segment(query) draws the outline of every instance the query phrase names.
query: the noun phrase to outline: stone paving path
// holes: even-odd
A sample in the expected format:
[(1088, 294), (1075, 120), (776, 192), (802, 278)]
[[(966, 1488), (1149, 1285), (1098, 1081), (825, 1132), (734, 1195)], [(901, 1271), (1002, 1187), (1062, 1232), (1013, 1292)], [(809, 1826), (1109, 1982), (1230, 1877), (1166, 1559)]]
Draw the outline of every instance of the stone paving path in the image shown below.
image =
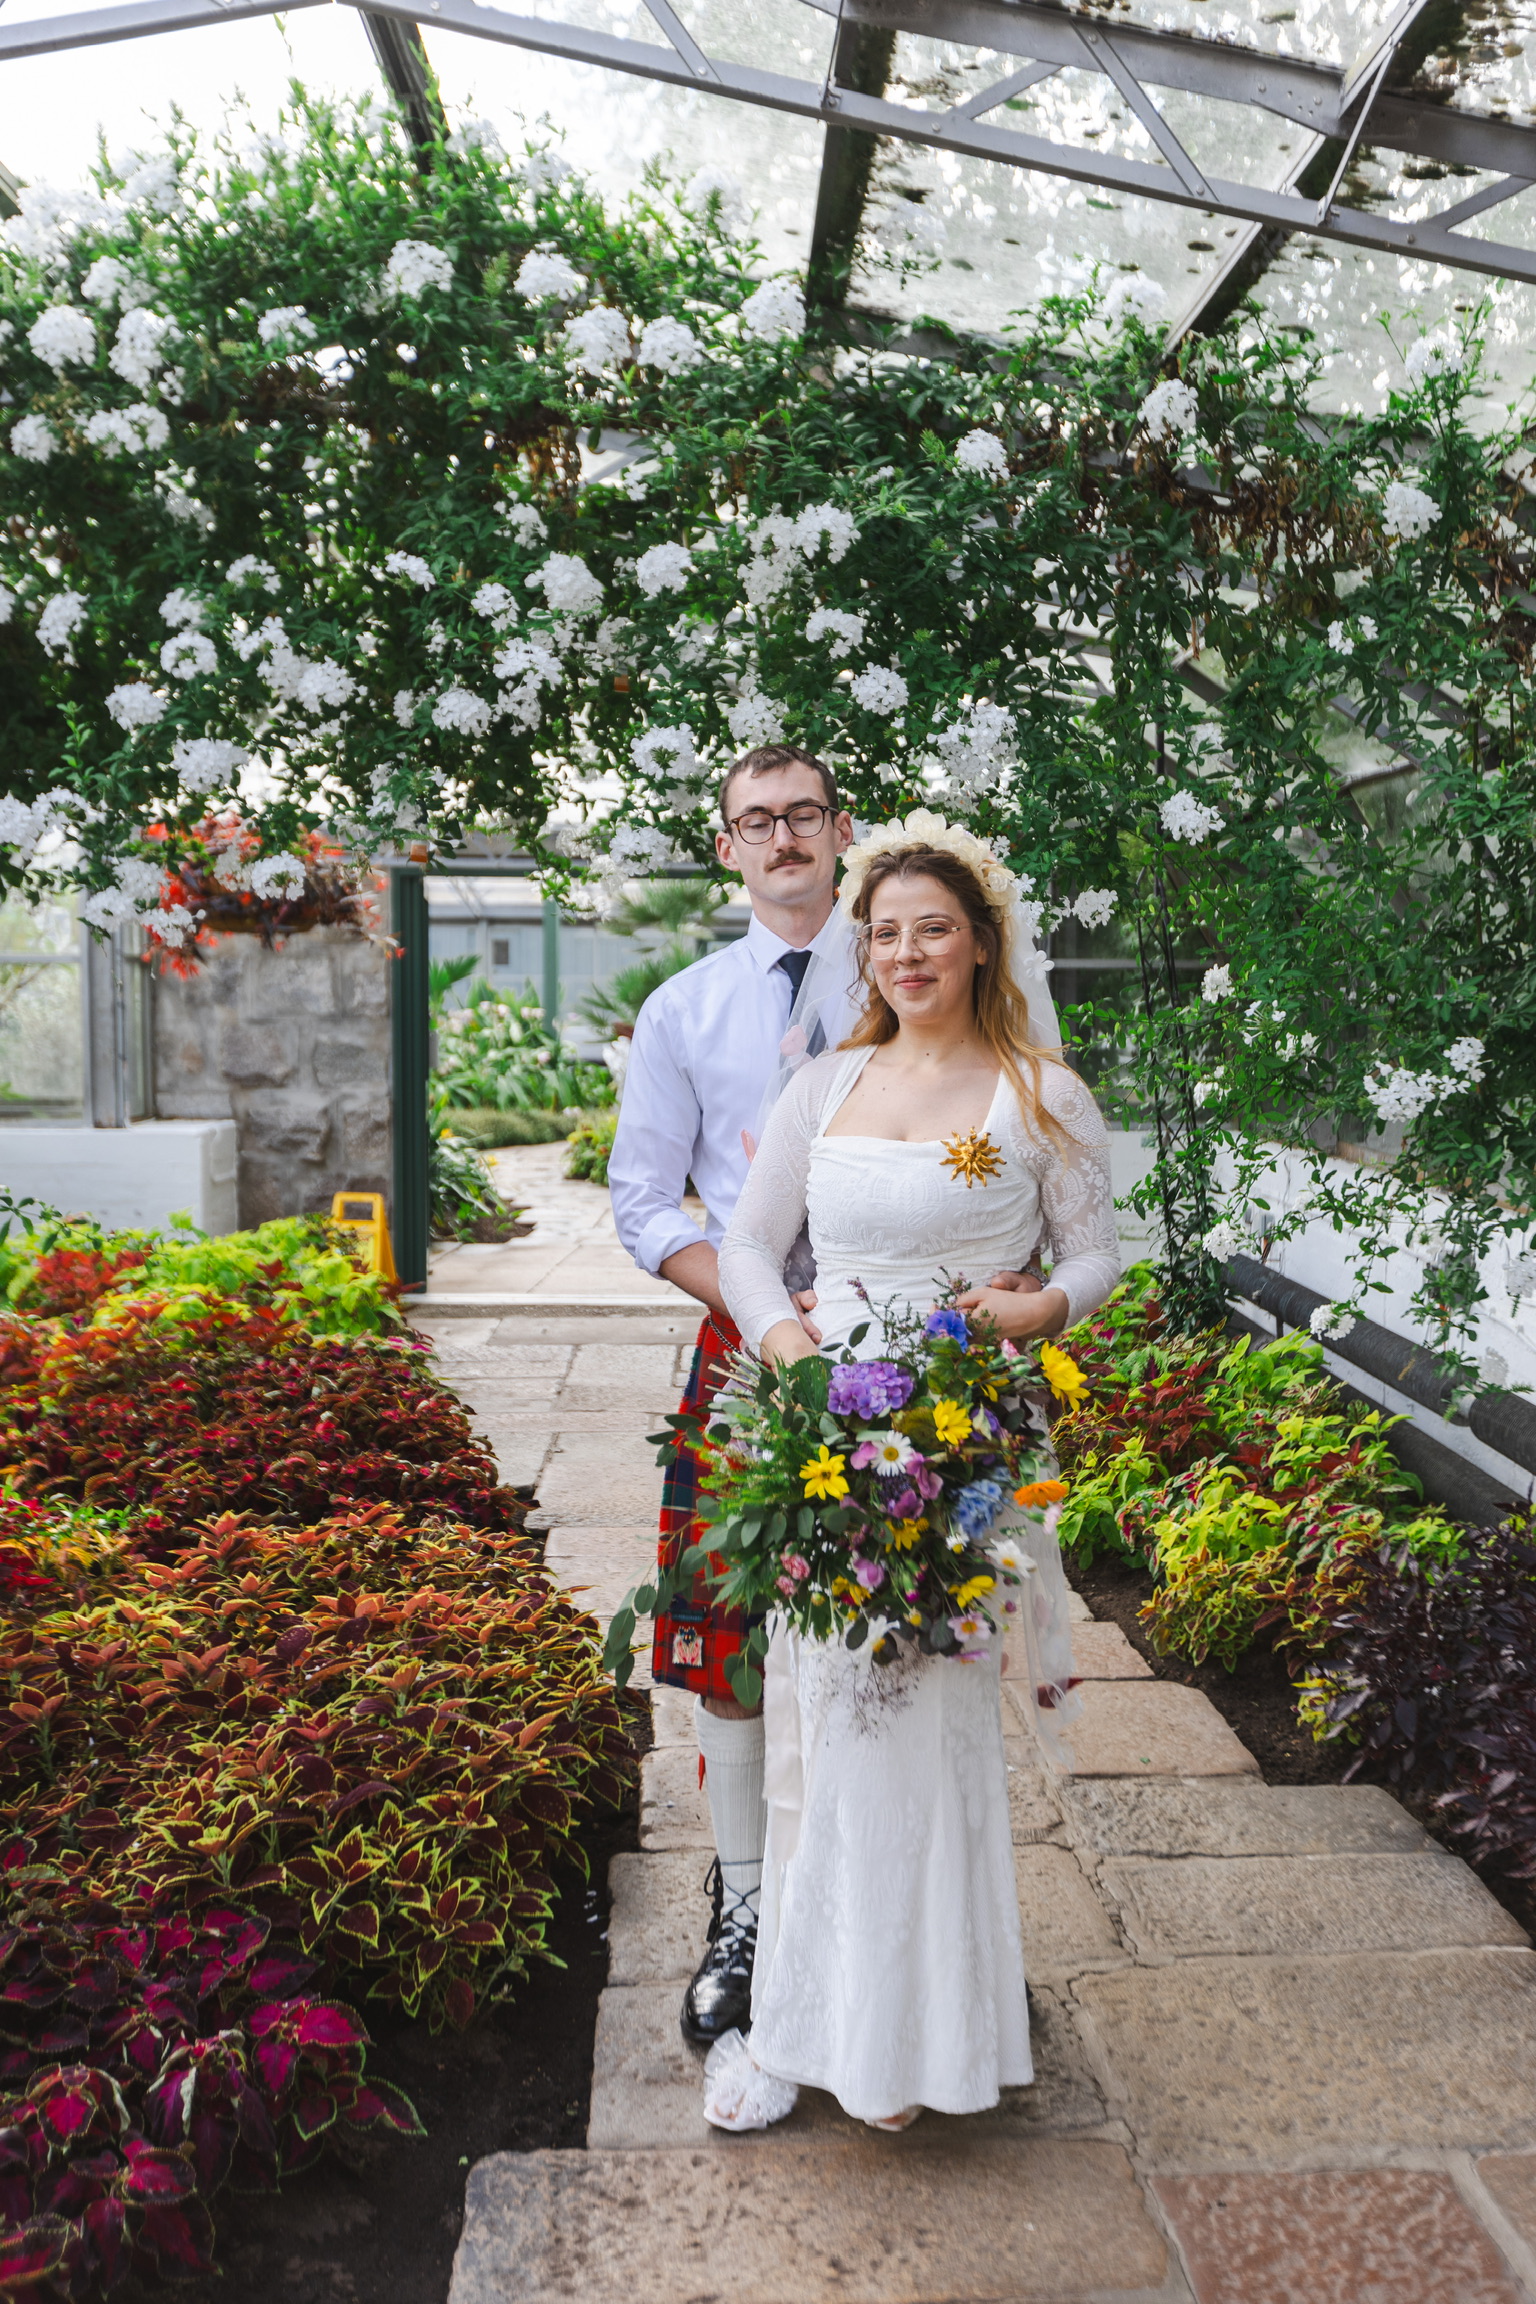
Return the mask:
[[(1431, 1844), (1389, 1795), (1372, 1788), (1266, 1788), (1245, 1749), (1200, 1692), (1152, 1680), (1116, 1627), (1086, 1620), (1075, 1635), (1088, 1701), (1069, 1777), (1051, 1773), (1011, 1689), (1005, 1689), (1008, 1768), (1038, 2080), (977, 2120), (927, 2116), (903, 2137), (874, 2136), (813, 2091), (781, 2128), (751, 2140), (718, 2135), (701, 2120), (699, 2063), (676, 2029), (681, 1989), (700, 1952), (709, 1836), (686, 1699), (654, 1691), (655, 1748), (643, 1766), (641, 1850), (613, 1862), (609, 1984), (600, 2005), (587, 2151), (494, 2155), (472, 2169), (450, 2304), (1231, 2304), (1536, 2304), (1536, 1953), (1466, 1867)], [(554, 1306), (544, 1313), (432, 1319), (441, 1361), (515, 1480), (538, 1479), (550, 1566), (605, 1618), (652, 1559), (660, 1477), (643, 1436), (676, 1400), (694, 1324), (684, 1308), (581, 1316)]]

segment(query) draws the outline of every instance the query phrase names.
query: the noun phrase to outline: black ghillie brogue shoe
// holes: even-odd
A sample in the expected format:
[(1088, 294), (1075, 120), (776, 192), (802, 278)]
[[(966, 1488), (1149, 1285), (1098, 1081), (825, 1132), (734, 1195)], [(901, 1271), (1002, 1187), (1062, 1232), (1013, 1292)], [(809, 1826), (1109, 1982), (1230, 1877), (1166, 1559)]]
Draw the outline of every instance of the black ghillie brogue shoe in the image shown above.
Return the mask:
[(750, 1905), (738, 1898), (731, 1913), (724, 1912), (724, 1889), (718, 1860), (705, 1879), (713, 1899), (707, 1951), (685, 1994), (680, 2020), (683, 2037), (694, 2046), (709, 2047), (731, 2030), (749, 2031), (752, 1976), (757, 1939), (757, 1921)]

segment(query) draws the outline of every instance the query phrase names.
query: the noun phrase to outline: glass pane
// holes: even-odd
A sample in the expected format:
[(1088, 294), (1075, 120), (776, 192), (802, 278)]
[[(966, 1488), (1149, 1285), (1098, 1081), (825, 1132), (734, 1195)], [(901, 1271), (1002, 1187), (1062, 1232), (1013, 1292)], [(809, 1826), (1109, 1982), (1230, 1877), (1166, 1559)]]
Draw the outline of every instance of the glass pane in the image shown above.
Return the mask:
[[(805, 269), (824, 139), (821, 124), (741, 102), (435, 29), (427, 22), (427, 48), (449, 110), (490, 119), (512, 152), (520, 151), (525, 130), (550, 136), (562, 156), (610, 201), (640, 188), (646, 166), (659, 159), (683, 179), (702, 169), (718, 170), (741, 185), (769, 268)], [(791, 15), (782, 4), (715, 0), (686, 12), (688, 26), (705, 50), (820, 83), (825, 67), (828, 20), (802, 6)], [(564, 1), (542, 12), (654, 44), (658, 28), (643, 8)]]
[(83, 1056), (78, 934), (72, 911), (63, 905), (29, 906), (14, 896), (0, 903), (0, 1121), (78, 1121), (82, 1115)]
[[(316, 94), (378, 94), (382, 86), (362, 21), (352, 8), (315, 6), (282, 19), (262, 18), (4, 61), (7, 102), (0, 159), (21, 181), (68, 187), (83, 183), (103, 135), (109, 152), (156, 144), (173, 105), (201, 132), (221, 127), (238, 92), (259, 125), (269, 125), (295, 76)], [(82, 0), (20, 0), (5, 20), (69, 14)]]

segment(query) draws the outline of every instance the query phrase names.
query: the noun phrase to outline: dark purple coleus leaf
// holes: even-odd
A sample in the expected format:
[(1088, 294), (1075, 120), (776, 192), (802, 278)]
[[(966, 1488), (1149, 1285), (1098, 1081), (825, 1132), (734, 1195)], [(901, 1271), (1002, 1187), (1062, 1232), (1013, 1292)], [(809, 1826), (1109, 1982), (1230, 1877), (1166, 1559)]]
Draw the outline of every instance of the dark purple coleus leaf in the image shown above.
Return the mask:
[(146, 2209), (138, 2225), (138, 2247), (160, 2271), (173, 2267), (187, 2271), (212, 2269), (214, 2229), (207, 2207), (194, 2197), (177, 2206), (154, 2206)]

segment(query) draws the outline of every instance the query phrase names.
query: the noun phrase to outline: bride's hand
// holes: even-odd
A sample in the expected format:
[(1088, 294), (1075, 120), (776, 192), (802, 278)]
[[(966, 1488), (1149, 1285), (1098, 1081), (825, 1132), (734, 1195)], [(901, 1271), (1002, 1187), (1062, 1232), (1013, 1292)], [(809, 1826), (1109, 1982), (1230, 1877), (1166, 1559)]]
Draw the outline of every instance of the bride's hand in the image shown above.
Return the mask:
[(785, 1319), (777, 1322), (764, 1334), (760, 1348), (760, 1357), (771, 1365), (778, 1366), (807, 1357), (816, 1356), (817, 1349), (798, 1320)]
[(989, 1320), (1000, 1337), (1017, 1340), (1058, 1334), (1066, 1325), (1070, 1305), (1063, 1289), (1047, 1286), (1043, 1290), (1027, 1293), (991, 1287), (973, 1290), (956, 1298), (956, 1308), (970, 1316)]

